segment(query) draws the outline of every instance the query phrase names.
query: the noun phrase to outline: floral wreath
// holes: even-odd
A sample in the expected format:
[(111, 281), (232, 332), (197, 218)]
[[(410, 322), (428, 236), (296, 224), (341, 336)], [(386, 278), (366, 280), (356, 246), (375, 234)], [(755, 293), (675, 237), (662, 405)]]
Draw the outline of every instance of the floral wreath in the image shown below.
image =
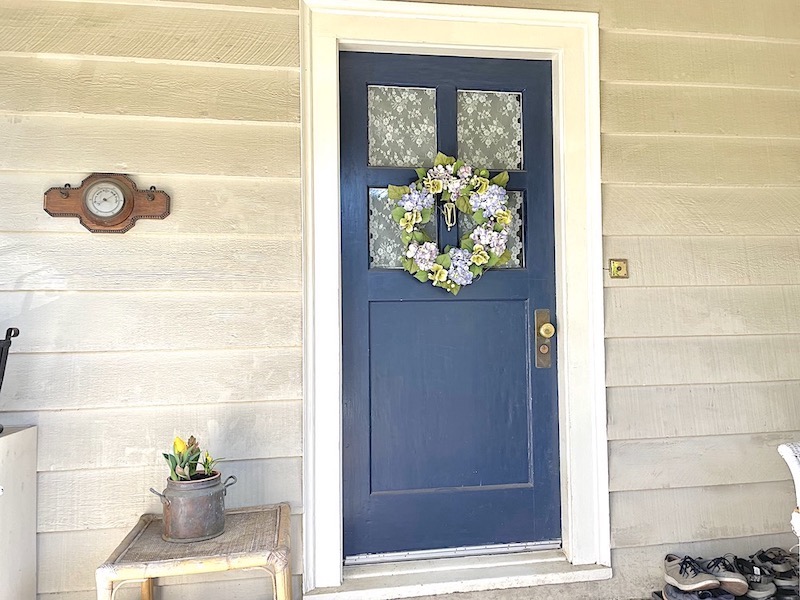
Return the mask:
[[(404, 250), (402, 260), (403, 268), (423, 283), (429, 282), (457, 296), (461, 287), (472, 284), (490, 268), (508, 263), (512, 255), (506, 248), (512, 215), (507, 206), (507, 193), (508, 173), (504, 171), (490, 178), (488, 169), (479, 169), (439, 152), (431, 169), (416, 168), (418, 179), (407, 186), (388, 185), (388, 197), (398, 203), (390, 215), (400, 228), (400, 235)], [(462, 237), (458, 248), (446, 246), (443, 254), (421, 227), (435, 217), (436, 207), (443, 212), (448, 230), (456, 223), (456, 210), (471, 216), (476, 226)]]

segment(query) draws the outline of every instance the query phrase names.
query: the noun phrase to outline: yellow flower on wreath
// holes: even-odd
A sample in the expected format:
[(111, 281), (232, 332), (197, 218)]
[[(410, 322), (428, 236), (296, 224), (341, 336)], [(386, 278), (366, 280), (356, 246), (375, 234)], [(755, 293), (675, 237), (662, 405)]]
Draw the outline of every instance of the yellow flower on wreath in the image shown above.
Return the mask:
[(479, 194), (484, 194), (488, 189), (490, 183), (488, 178), (484, 177), (474, 177), (472, 181), (474, 187), (474, 191)]
[(471, 262), (479, 266), (486, 264), (489, 260), (489, 255), (481, 244), (476, 244), (473, 248)]
[(441, 179), (429, 178), (423, 179), (423, 185), (430, 193), (435, 194), (441, 193), (443, 190), (443, 183)]
[(512, 219), (512, 215), (510, 211), (506, 209), (496, 211), (495, 216), (497, 223), (503, 226), (511, 224)]
[(422, 221), (422, 216), (420, 211), (414, 210), (415, 211), (406, 212), (399, 222), (400, 227), (408, 233), (412, 233), (414, 226)]
[(443, 283), (447, 278), (447, 271), (442, 265), (438, 264), (434, 264), (431, 268), (428, 274), (429, 280), (433, 281), (434, 285), (439, 283)]

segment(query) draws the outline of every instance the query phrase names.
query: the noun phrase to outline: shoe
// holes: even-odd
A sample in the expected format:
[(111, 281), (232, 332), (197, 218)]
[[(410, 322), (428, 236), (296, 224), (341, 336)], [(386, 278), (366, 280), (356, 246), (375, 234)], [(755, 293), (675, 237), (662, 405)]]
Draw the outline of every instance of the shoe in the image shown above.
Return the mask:
[(780, 589), (788, 589), (791, 591), (797, 591), (799, 580), (797, 570), (793, 568), (791, 570), (778, 573), (775, 573), (773, 582)]
[(773, 581), (773, 577), (770, 571), (756, 565), (751, 560), (740, 558), (736, 558), (734, 565), (737, 571), (746, 577), (749, 587), (745, 597), (757, 600), (764, 600), (770, 598), (775, 594), (777, 589)]
[(739, 573), (733, 565), (736, 558), (734, 555), (730, 554), (725, 556), (709, 560), (698, 559), (698, 564), (708, 573), (709, 573), (719, 580), (721, 589), (731, 593), (735, 596), (742, 596), (746, 594), (749, 588), (748, 580), (743, 574)]
[(776, 574), (790, 571), (798, 566), (797, 560), (788, 552), (782, 548), (775, 547), (765, 550), (760, 550), (750, 557), (753, 562), (759, 567), (766, 568)]
[(721, 589), (690, 591), (682, 591), (673, 586), (666, 584), (663, 589), (662, 596), (664, 600), (703, 600), (707, 599), (728, 600), (736, 600), (732, 594)]
[(720, 581), (713, 575), (704, 571), (703, 569), (695, 560), (688, 556), (680, 557), (674, 554), (667, 554), (664, 561), (665, 579), (666, 583), (677, 588), (681, 591), (686, 592), (710, 590), (720, 587)]

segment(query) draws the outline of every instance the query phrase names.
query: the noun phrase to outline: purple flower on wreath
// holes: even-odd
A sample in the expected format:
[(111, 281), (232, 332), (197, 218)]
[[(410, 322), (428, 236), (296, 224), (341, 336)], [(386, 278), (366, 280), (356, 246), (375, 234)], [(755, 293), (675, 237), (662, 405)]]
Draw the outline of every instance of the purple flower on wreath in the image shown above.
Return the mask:
[(408, 247), (406, 254), (407, 258), (412, 258), (416, 263), (419, 269), (423, 271), (429, 271), (435, 263), (438, 253), (438, 249), (435, 243), (431, 242), (426, 242), (420, 245), (413, 241)]
[(473, 282), (474, 274), (469, 270), (472, 256), (470, 252), (466, 250), (457, 248), (452, 248), (449, 253), (451, 260), (451, 265), (448, 271), (448, 278), (460, 286), (468, 285)]
[(482, 194), (472, 193), (469, 199), (470, 205), (473, 211), (483, 210), (485, 216), (488, 218), (492, 217), (498, 210), (504, 210), (507, 206), (507, 192), (503, 187), (493, 184), (488, 187), (486, 192)]
[(415, 184), (412, 183), (409, 187), (410, 191), (402, 196), (397, 204), (407, 211), (422, 210), (433, 206), (435, 199), (433, 195), (423, 188), (417, 191)]

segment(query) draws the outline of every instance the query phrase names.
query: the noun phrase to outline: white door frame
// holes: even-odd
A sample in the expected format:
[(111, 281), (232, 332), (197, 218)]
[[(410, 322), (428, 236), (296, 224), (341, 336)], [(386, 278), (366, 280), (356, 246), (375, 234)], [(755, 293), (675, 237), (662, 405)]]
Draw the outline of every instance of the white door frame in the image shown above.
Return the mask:
[(596, 14), (371, 0), (302, 0), (302, 115), (304, 214), (303, 280), (304, 284), (304, 589), (335, 588), (342, 584), (342, 434), (341, 303), (339, 206), (339, 50), (353, 50), (484, 57), (547, 59), (553, 60), (554, 161), (557, 322), (559, 326), (558, 358), (562, 525), (563, 552), (573, 565), (610, 565), (610, 549), (603, 315), (603, 271), (601, 218), (598, 19)]

